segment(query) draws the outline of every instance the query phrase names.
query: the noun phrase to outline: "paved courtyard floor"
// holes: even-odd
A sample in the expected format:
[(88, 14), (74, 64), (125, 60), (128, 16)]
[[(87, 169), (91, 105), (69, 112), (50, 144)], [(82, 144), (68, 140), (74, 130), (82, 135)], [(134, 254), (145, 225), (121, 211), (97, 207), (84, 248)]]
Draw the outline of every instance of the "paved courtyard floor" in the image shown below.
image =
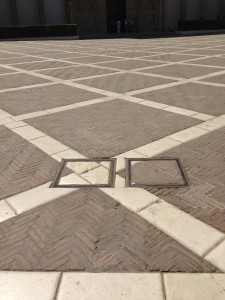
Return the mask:
[(71, 40), (4, 41), (0, 43), (0, 300), (72, 300), (76, 299), (107, 300), (127, 299), (154, 300), (225, 300), (225, 34), (211, 36), (146, 39)]

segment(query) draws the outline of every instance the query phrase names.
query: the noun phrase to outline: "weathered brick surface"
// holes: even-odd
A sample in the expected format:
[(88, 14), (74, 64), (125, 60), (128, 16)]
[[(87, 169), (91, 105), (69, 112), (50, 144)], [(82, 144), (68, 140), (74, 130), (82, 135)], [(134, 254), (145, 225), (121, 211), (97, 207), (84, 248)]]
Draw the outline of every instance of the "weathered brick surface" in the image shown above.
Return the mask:
[(59, 164), (43, 152), (22, 138), (5, 127), (1, 126), (0, 131), (0, 199), (2, 199), (21, 192), (25, 191), (52, 180), (56, 174)]
[(149, 69), (145, 69), (146, 74), (147, 73), (160, 74), (158, 75), (171, 76), (181, 78), (190, 78), (205, 75), (215, 72), (217, 72), (221, 69), (214, 67), (194, 66), (188, 65), (168, 65), (170, 66), (165, 66), (154, 68)]
[(173, 82), (172, 80), (167, 79), (141, 75), (132, 74), (126, 73), (128, 74), (118, 74), (102, 77), (104, 78), (95, 78), (83, 80), (79, 81), (79, 83), (89, 86), (94, 87), (113, 92), (119, 93), (123, 93), (131, 91), (159, 85), (161, 85)]
[(120, 205), (101, 191), (92, 189), (77, 191), (43, 206), (0, 224), (0, 270), (20, 270), (53, 271), (60, 270), (67, 271), (82, 270), (94, 272), (147, 272), (154, 271), (177, 272), (212, 272), (219, 271), (208, 262), (192, 253), (177, 242), (135, 214)]
[[(148, 100), (175, 106), (207, 114), (212, 115), (219, 116), (225, 113), (225, 100), (224, 102), (225, 87), (220, 87), (210, 86), (193, 83), (190, 83), (182, 85), (168, 88), (156, 91), (148, 92), (135, 95), (136, 97)], [(207, 80), (211, 80), (217, 77), (213, 77)]]
[[(160, 155), (160, 157), (179, 157), (182, 161), (190, 181), (190, 188), (185, 188), (187, 187), (177, 189), (171, 188), (170, 189), (166, 188), (159, 189), (149, 188), (148, 190), (158, 196), (188, 213), (206, 223), (224, 232), (225, 232), (225, 151), (224, 153), (225, 145), (225, 129), (223, 128), (207, 135), (177, 147)], [(139, 170), (142, 166), (137, 164), (132, 168)]]
[(200, 123), (197, 119), (186, 117), (133, 103), (129, 103), (125, 101), (116, 100), (114, 101), (92, 105), (91, 106), (46, 116), (39, 117), (27, 120), (28, 123), (60, 141), (72, 148), (89, 157), (110, 157), (148, 143), (193, 125)]
[(33, 85), (37, 84), (41, 84), (49, 82), (48, 80), (36, 77), (31, 75), (23, 74), (11, 74), (9, 75), (3, 75), (1, 76), (0, 85), (0, 89), (16, 88), (16, 87)]
[(108, 73), (112, 73), (117, 72), (112, 70), (92, 67), (86, 66), (81, 66), (77, 65), (77, 66), (60, 69), (47, 70), (43, 71), (39, 71), (39, 73), (57, 78), (58, 78), (66, 80), (76, 79), (84, 77), (107, 74)]
[(73, 87), (60, 84), (56, 84), (58, 85), (54, 85), (39, 87), (17, 91), (12, 91), (4, 93), (4, 98), (3, 96), (1, 100), (0, 107), (6, 111), (14, 115), (18, 115), (52, 108), (76, 103), (90, 100), (103, 97), (102, 95), (91, 92)]

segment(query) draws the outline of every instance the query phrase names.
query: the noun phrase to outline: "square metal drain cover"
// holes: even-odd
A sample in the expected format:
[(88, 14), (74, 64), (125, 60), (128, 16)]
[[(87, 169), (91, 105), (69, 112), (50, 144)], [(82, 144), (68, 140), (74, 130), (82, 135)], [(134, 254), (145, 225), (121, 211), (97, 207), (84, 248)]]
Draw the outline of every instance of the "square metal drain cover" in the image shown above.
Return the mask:
[(147, 188), (152, 187), (161, 188), (172, 187), (176, 188), (184, 186), (188, 186), (188, 180), (184, 170), (180, 161), (178, 158), (159, 158), (151, 159), (145, 158), (141, 159), (135, 158), (127, 158), (126, 161), (126, 186), (131, 187), (136, 187)]
[(51, 185), (51, 188), (70, 188), (93, 187), (114, 187), (115, 183), (116, 167), (116, 159), (63, 159), (60, 166), (59, 170), (56, 176)]

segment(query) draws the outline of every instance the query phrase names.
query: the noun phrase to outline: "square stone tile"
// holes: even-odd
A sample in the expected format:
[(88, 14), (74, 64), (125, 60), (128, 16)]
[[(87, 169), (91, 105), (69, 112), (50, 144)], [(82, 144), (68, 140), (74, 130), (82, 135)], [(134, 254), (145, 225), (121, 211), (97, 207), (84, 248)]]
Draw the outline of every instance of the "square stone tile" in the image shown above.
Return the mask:
[(127, 186), (134, 187), (175, 187), (187, 186), (188, 183), (185, 172), (180, 161), (177, 159), (168, 159), (164, 158), (160, 159), (161, 158), (152, 159), (144, 158), (140, 159), (138, 158), (134, 159), (131, 158), (126, 160), (127, 164), (126, 169), (126, 178)]
[(149, 66), (159, 65), (162, 63), (151, 61), (138, 60), (132, 59), (130, 60), (117, 61), (115, 62), (103, 63), (99, 64), (102, 66), (119, 69), (124, 70), (130, 70), (135, 69), (148, 67)]
[(185, 64), (175, 64), (177, 65), (173, 65), (158, 67), (144, 70), (145, 73), (150, 73), (168, 76), (174, 77), (185, 78), (190, 78), (209, 74), (214, 72), (218, 72), (220, 69), (213, 67), (205, 67), (193, 66)]
[(1, 300), (20, 300), (18, 299), (28, 300), (32, 299), (33, 300), (51, 300), (53, 299), (57, 289), (60, 277), (60, 273), (52, 272), (45, 273), (37, 272), (6, 272), (2, 271), (4, 272), (0, 272), (0, 282), (1, 280), (0, 290)]
[(211, 299), (219, 300), (223, 300), (225, 297), (225, 274), (165, 274), (164, 277), (166, 295), (166, 299), (171, 300), (213, 300)]
[(110, 300), (126, 300), (130, 299), (137, 300), (164, 300), (163, 289), (160, 274), (101, 274), (67, 273), (63, 275), (61, 288), (58, 296), (58, 300), (90, 299), (95, 300), (101, 300), (105, 299)]
[(13, 75), (9, 75), (1, 76), (0, 85), (0, 89), (16, 88), (16, 87), (33, 85), (38, 84), (50, 82), (48, 80), (37, 77), (31, 75), (23, 74), (11, 74)]
[(113, 92), (119, 93), (123, 93), (137, 90), (149, 87), (166, 84), (173, 82), (173, 80), (167, 79), (158, 78), (150, 76), (140, 75), (126, 73), (124, 74), (118, 74), (96, 78), (88, 79), (79, 81), (79, 83), (97, 88)]
[(1, 100), (0, 104), (0, 108), (14, 115), (19, 115), (53, 108), (81, 102), (103, 97), (102, 95), (98, 94), (74, 87), (62, 85), (63, 84), (56, 84), (52, 85), (27, 89), (16, 91), (5, 92)]
[(106, 69), (98, 68), (86, 66), (74, 66), (76, 67), (71, 67), (60, 69), (49, 70), (41, 71), (39, 73), (57, 78), (66, 80), (77, 79), (79, 78), (92, 76), (101, 75), (109, 73), (113, 73), (117, 71), (114, 71)]
[(34, 118), (26, 121), (31, 125), (37, 128), (71, 148), (90, 158), (103, 157), (111, 157), (146, 144), (186, 128), (200, 123), (200, 121), (187, 117), (149, 107), (147, 107), (137, 104), (119, 100), (112, 101), (80, 108), (64, 112)]
[(52, 60), (54, 61), (45, 61), (41, 62), (29, 63), (20, 64), (12, 65), (18, 68), (26, 70), (35, 70), (48, 69), (60, 67), (67, 67), (71, 66), (71, 64), (64, 62), (56, 61)]
[(211, 251), (207, 254), (206, 259), (214, 265), (218, 267), (224, 272), (225, 272), (225, 261), (224, 257), (225, 249), (225, 239), (222, 243), (217, 246)]
[(225, 87), (216, 87), (208, 85), (204, 85), (193, 83), (188, 83), (182, 85), (171, 87), (165, 89), (138, 94), (135, 94), (135, 97), (141, 98), (147, 100), (174, 106), (198, 112), (211, 115), (219, 116), (225, 114), (225, 100), (224, 102)]

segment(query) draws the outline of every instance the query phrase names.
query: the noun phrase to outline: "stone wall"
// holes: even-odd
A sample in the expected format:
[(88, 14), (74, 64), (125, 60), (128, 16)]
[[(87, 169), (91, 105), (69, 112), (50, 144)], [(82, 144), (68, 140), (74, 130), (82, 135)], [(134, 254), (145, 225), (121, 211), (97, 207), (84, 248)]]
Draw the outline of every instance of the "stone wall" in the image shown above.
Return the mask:
[[(52, 24), (77, 23), (78, 27), (78, 33), (107, 33), (107, 0), (0, 0), (0, 26), (25, 25)], [(126, 17), (137, 18), (137, 27), (139, 32), (153, 31), (158, 29), (173, 30), (177, 29), (177, 21), (181, 19), (198, 20), (202, 17), (206, 19), (216, 19), (218, 15), (224, 16), (225, 12), (225, 0), (126, 0)]]

